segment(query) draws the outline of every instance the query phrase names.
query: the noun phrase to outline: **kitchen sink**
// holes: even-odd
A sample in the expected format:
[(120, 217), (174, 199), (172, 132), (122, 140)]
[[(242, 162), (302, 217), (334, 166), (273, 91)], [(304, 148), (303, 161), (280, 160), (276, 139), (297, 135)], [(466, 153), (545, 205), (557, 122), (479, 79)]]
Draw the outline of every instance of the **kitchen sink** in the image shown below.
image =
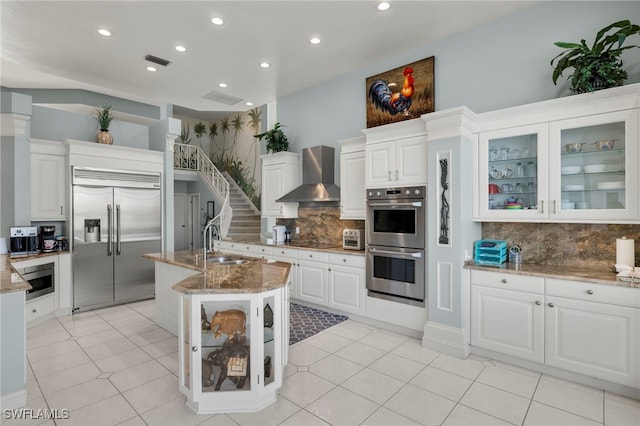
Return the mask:
[(209, 263), (225, 265), (239, 265), (243, 264), (247, 262), (247, 260), (228, 257), (226, 256), (214, 256), (206, 258), (208, 263)]

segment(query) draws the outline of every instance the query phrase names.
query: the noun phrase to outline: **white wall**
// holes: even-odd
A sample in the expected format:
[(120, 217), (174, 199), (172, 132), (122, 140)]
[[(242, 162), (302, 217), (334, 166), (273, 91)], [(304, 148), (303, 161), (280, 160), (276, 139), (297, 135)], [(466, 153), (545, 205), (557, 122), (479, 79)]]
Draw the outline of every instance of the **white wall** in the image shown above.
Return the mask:
[[(358, 136), (366, 126), (365, 107), (365, 78), (431, 56), (435, 56), (435, 107), (437, 111), (464, 105), (477, 113), (545, 100), (569, 95), (568, 85), (561, 79), (555, 87), (551, 81), (552, 71), (550, 60), (563, 50), (552, 44), (557, 41), (579, 42), (584, 37), (590, 45), (598, 30), (618, 20), (629, 19), (637, 25), (640, 17), (640, 1), (614, 2), (610, 1), (566, 2), (546, 2), (503, 19), (417, 49), (400, 53), (386, 60), (371, 59), (371, 65), (367, 67), (289, 96), (278, 99), (278, 120), (285, 125), (290, 141), (290, 151), (300, 152), (302, 148), (322, 144), (335, 147), (339, 151), (336, 140)], [(628, 84), (640, 82), (640, 49), (629, 49), (623, 53), (622, 59), (629, 74)], [(640, 44), (636, 36), (624, 45)], [(336, 180), (339, 184), (338, 160), (336, 157)]]

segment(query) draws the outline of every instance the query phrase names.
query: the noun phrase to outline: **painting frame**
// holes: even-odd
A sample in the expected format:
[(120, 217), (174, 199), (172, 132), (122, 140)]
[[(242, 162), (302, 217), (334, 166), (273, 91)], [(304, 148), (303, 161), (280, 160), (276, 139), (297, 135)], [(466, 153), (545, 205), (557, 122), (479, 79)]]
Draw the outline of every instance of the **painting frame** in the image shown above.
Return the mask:
[(366, 128), (370, 128), (401, 121), (417, 118), (424, 114), (435, 111), (435, 56), (431, 56), (372, 76), (365, 78), (366, 112)]

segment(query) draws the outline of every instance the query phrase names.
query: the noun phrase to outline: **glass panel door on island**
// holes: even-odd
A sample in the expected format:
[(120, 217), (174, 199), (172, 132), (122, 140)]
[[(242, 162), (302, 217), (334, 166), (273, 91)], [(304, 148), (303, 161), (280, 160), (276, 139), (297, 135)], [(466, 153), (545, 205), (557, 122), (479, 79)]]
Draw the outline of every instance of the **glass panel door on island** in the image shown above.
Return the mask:
[(563, 218), (582, 218), (637, 219), (638, 210), (637, 163), (637, 143), (630, 143), (637, 140), (637, 111), (623, 111), (619, 112), (552, 123), (550, 127), (552, 141), (551, 150), (551, 181), (557, 182), (551, 189), (552, 209), (551, 214)]

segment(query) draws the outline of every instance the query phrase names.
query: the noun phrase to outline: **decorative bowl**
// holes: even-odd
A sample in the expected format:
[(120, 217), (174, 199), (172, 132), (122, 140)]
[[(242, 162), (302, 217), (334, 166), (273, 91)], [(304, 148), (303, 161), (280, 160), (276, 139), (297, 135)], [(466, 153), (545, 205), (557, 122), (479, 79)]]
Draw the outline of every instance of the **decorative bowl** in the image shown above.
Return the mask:
[(582, 151), (583, 145), (586, 143), (571, 143), (565, 145), (565, 149), (567, 153), (578, 153)]
[(616, 140), (617, 139), (609, 139), (607, 140), (600, 140), (595, 142), (597, 149), (601, 151), (605, 150), (609, 150), (613, 149), (614, 144)]

